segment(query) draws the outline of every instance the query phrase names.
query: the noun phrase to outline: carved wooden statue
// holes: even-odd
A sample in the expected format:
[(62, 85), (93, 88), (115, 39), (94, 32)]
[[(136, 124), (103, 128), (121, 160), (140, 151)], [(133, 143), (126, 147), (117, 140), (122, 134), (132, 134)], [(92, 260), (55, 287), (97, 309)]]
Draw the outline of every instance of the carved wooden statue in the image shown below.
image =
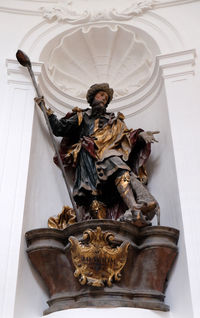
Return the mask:
[[(155, 142), (154, 134), (158, 133), (158, 131), (150, 132), (145, 132), (141, 129), (128, 129), (125, 123), (123, 114), (119, 113), (116, 115), (106, 110), (113, 96), (113, 89), (106, 83), (92, 85), (87, 92), (87, 100), (91, 107), (83, 110), (78, 108), (74, 108), (72, 113), (69, 113), (59, 121), (50, 109), (46, 110), (54, 135), (63, 137), (60, 148), (60, 152), (63, 163), (66, 167), (73, 167), (75, 170), (75, 179), (73, 193), (74, 199), (77, 205), (84, 208), (82, 220), (93, 218), (94, 219), (108, 219), (130, 221), (138, 226), (146, 226), (155, 214), (159, 215), (159, 206), (156, 200), (149, 192), (145, 185), (147, 182), (147, 174), (144, 166), (149, 156), (151, 149), (151, 143)], [(49, 224), (56, 227), (56, 221), (51, 218)], [(36, 99), (37, 103), (41, 104), (41, 99)]]
[[(169, 227), (159, 226), (159, 204), (146, 188), (147, 180), (147, 174), (144, 166), (150, 154), (151, 143), (155, 142), (154, 134), (159, 132), (145, 132), (141, 129), (129, 129), (125, 126), (123, 113), (114, 114), (107, 111), (107, 107), (113, 96), (113, 91), (107, 83), (93, 84), (87, 92), (87, 100), (91, 107), (83, 110), (76, 108), (59, 121), (51, 110), (46, 108), (43, 98), (36, 98), (36, 102), (43, 111), (56, 152), (55, 162), (60, 166), (68, 189), (68, 184), (65, 177), (65, 169), (74, 169), (75, 179), (73, 191), (73, 198), (70, 192), (73, 208), (65, 206), (60, 214), (56, 217), (51, 217), (48, 222), (51, 229), (36, 229), (26, 233), (27, 251), (31, 262), (42, 278), (49, 291), (48, 309), (43, 312), (47, 314), (63, 309), (85, 307), (120, 307), (124, 306), (145, 308), (166, 311), (170, 308), (164, 304), (164, 294), (168, 275), (177, 254), (178, 230)], [(17, 51), (17, 58), (20, 64), (27, 67), (32, 78), (38, 96), (40, 96), (31, 67), (31, 62), (22, 51)], [(59, 151), (54, 142), (52, 131), (57, 136), (63, 136)], [(149, 226), (156, 213), (158, 218), (158, 226)], [(76, 205), (82, 212), (78, 211)]]

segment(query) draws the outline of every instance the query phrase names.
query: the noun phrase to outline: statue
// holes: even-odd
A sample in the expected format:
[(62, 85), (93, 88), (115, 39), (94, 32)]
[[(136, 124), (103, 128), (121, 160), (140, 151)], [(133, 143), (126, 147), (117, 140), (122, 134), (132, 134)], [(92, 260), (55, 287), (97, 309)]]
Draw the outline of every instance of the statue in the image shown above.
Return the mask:
[[(147, 180), (147, 174), (144, 166), (150, 154), (151, 148), (151, 143), (157, 142), (154, 135), (160, 131), (146, 132), (141, 129), (128, 129), (124, 121), (124, 116), (121, 112), (116, 115), (108, 110), (108, 106), (113, 97), (113, 89), (106, 83), (92, 85), (89, 89), (86, 96), (90, 108), (84, 109), (74, 108), (72, 112), (66, 114), (66, 116), (59, 120), (51, 109), (45, 109), (54, 135), (63, 137), (60, 146), (60, 153), (65, 169), (73, 168), (75, 175), (74, 179), (73, 196), (76, 203), (82, 210), (82, 220), (95, 219), (110, 219), (130, 222), (139, 227), (148, 225), (155, 215), (159, 216), (159, 204), (146, 188)], [(40, 107), (41, 101), (44, 103), (43, 98), (36, 98), (36, 102)], [(54, 159), (57, 164), (57, 156)]]
[[(58, 216), (49, 218), (48, 224), (51, 229), (41, 228), (26, 232), (27, 251), (30, 261), (40, 275), (49, 292), (48, 308), (44, 311), (44, 315), (57, 311), (71, 308), (94, 307), (137, 307), (165, 311), (169, 311), (169, 306), (164, 303), (164, 296), (168, 276), (177, 255), (178, 230), (163, 226), (148, 226), (156, 213), (159, 222), (159, 204), (146, 188), (147, 180), (147, 174), (144, 166), (150, 154), (151, 143), (156, 142), (154, 135), (159, 131), (146, 132), (141, 129), (128, 129), (125, 124), (123, 113), (114, 114), (106, 110), (113, 97), (113, 90), (107, 83), (95, 84), (90, 87), (87, 93), (87, 98), (90, 108), (84, 109), (75, 108), (60, 120), (53, 114), (52, 110), (46, 108), (45, 103), (35, 79), (30, 60), (23, 51), (18, 50), (16, 54), (17, 59), (21, 65), (27, 68), (38, 96), (35, 100), (42, 110), (56, 154), (54, 161), (60, 167), (73, 207), (64, 206), (62, 211)], [(66, 173), (67, 169), (74, 169), (74, 181), (73, 196), (68, 182)], [(63, 137), (59, 150), (53, 134)]]
[[(124, 121), (124, 116), (120, 113), (116, 115), (108, 111), (108, 106), (113, 96), (113, 90), (107, 83), (95, 84), (90, 87), (86, 95), (90, 108), (84, 109), (75, 108), (60, 120), (54, 115), (51, 109), (47, 109), (43, 98), (36, 83), (30, 60), (24, 52), (18, 50), (16, 57), (21, 65), (27, 67), (37, 94), (36, 102), (43, 112), (56, 154), (54, 161), (61, 169), (67, 189), (69, 193), (73, 208), (64, 205), (62, 212), (58, 216), (49, 218), (48, 224), (51, 229), (42, 228), (31, 230), (25, 234), (28, 247), (27, 251), (30, 261), (42, 278), (49, 292), (48, 308), (43, 313), (47, 314), (60, 310), (72, 308), (93, 307), (137, 307), (165, 311), (169, 311), (169, 306), (164, 303), (164, 295), (166, 288), (167, 277), (177, 255), (178, 230), (163, 226), (147, 226), (156, 214), (159, 222), (159, 204), (146, 188), (147, 176), (145, 165), (151, 150), (151, 143), (156, 142), (154, 135), (159, 131), (146, 132), (141, 129), (128, 129)], [(74, 187), (72, 196), (66, 174), (67, 169), (74, 169)], [(59, 150), (52, 134), (63, 137)]]

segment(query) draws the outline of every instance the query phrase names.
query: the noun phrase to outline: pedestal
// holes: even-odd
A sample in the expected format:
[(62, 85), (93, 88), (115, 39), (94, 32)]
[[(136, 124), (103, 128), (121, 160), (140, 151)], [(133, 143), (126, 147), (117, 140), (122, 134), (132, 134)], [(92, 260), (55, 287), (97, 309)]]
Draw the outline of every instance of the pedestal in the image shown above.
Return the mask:
[[(44, 311), (44, 315), (57, 311), (71, 308), (90, 307), (137, 307), (165, 311), (169, 311), (169, 306), (164, 303), (165, 291), (169, 274), (177, 254), (177, 244), (179, 233), (177, 229), (161, 226), (148, 226), (144, 228), (138, 228), (129, 223), (107, 220), (91, 220), (74, 224), (62, 231), (51, 229), (36, 229), (26, 233), (27, 246), (28, 246), (27, 252), (32, 264), (39, 273), (48, 289), (50, 297), (48, 301), (49, 308)], [(82, 285), (77, 277), (74, 276), (75, 270), (69, 238), (72, 236), (79, 241), (83, 242), (83, 232), (89, 229), (95, 231), (99, 227), (103, 233), (111, 232), (114, 236), (113, 244), (117, 246), (125, 242), (129, 243), (127, 257), (125, 264), (121, 271), (119, 281), (113, 279), (112, 283), (110, 287), (106, 283), (101, 287), (90, 286), (89, 284)]]

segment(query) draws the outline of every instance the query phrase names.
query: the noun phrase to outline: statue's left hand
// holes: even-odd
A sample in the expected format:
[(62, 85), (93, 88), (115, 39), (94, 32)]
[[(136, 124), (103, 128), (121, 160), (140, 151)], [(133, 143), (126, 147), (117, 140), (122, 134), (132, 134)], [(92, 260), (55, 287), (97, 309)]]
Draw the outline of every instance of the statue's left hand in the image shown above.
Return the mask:
[(157, 142), (159, 141), (155, 139), (154, 134), (157, 134), (161, 132), (159, 131), (145, 131), (147, 132), (143, 131), (145, 132), (141, 132), (139, 135), (143, 138), (146, 143), (152, 143)]

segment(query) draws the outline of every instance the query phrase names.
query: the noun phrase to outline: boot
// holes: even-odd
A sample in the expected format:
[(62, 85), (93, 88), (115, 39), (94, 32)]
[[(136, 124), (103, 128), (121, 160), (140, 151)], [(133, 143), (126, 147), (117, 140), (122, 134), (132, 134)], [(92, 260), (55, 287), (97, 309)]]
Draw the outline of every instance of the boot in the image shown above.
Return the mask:
[(142, 212), (142, 211), (144, 204), (138, 204), (135, 199), (132, 189), (130, 181), (130, 175), (128, 171), (126, 171), (123, 175), (118, 177), (115, 179), (115, 183), (117, 187), (117, 189), (123, 200), (126, 205), (127, 205), (128, 209), (125, 213), (120, 219), (120, 221), (128, 221), (139, 227), (143, 227), (150, 224), (146, 219)]

